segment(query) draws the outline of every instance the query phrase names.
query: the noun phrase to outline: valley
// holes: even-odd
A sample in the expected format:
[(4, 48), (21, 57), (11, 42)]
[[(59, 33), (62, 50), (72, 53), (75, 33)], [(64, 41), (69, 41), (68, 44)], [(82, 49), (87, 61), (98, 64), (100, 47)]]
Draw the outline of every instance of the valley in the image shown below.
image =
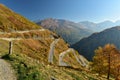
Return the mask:
[[(16, 12), (14, 12), (2, 4), (0, 4), (0, 59), (0, 80), (112, 80), (119, 79), (120, 74), (119, 73), (119, 69), (120, 64), (119, 53), (120, 45), (118, 44), (120, 40), (120, 26), (112, 27), (114, 25), (110, 23), (112, 22), (106, 21), (108, 22), (99, 23), (100, 27), (99, 25), (91, 22), (82, 22), (78, 23), (67, 20), (61, 19), (48, 18), (37, 22), (35, 23), (30, 21)], [(115, 24), (119, 25), (119, 21)], [(108, 23), (110, 24), (109, 26)], [(112, 29), (110, 26), (111, 25)]]

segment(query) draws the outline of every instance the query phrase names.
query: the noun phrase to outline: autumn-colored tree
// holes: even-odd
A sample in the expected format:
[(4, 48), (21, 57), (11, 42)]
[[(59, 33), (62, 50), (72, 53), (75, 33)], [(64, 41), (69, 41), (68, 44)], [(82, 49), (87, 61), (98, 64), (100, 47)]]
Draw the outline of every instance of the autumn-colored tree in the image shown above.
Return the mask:
[[(106, 59), (102, 59), (106, 57), (103, 57), (103, 51), (102, 47), (99, 47), (96, 51), (95, 49), (95, 53), (96, 53), (93, 59), (93, 65), (92, 63), (93, 70), (99, 73), (100, 74), (102, 74), (106, 72), (105, 69), (106, 71), (105, 61), (104, 60)], [(103, 65), (103, 63), (104, 63), (104, 64)]]
[(99, 74), (103, 74), (107, 75), (107, 79), (109, 80), (110, 75), (114, 75), (112, 76), (117, 77), (120, 75), (120, 53), (117, 49), (113, 44), (108, 44), (103, 47), (99, 47), (99, 48), (95, 50), (95, 56), (93, 58), (93, 62), (92, 67), (93, 65), (93, 70), (99, 73)]
[[(113, 74), (116, 79), (116, 80), (120, 80), (120, 52), (118, 51), (113, 52), (114, 55), (111, 57), (111, 64), (112, 62), (111, 67), (111, 74)], [(117, 53), (118, 53), (118, 54), (117, 55)]]

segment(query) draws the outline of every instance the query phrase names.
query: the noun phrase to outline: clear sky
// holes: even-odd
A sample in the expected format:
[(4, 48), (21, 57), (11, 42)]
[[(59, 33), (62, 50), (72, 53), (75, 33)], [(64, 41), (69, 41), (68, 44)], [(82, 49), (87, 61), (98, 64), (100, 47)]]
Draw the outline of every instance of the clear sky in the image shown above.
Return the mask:
[(14, 11), (24, 16), (33, 21), (38, 20), (40, 20), (46, 18), (54, 18), (65, 19), (77, 22), (82, 21), (84, 21), (88, 20), (89, 21), (98, 22), (106, 20), (110, 20), (114, 21), (116, 20), (120, 20), (120, 0), (0, 0), (0, 4), (1, 3), (7, 6), (13, 10)]

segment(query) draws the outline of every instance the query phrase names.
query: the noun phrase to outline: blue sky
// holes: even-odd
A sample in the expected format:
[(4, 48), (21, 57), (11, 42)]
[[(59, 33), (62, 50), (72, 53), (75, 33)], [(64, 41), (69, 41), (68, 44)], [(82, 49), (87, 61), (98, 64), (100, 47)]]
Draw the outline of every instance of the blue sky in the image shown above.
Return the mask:
[(100, 22), (105, 20), (109, 20), (113, 21), (120, 20), (120, 0), (0, 0), (0, 4), (1, 3), (12, 9), (14, 11), (20, 14), (33, 21), (38, 20), (40, 20), (46, 18), (56, 18), (69, 20), (77, 22), (82, 21), (87, 21), (85, 20), (96, 22)]

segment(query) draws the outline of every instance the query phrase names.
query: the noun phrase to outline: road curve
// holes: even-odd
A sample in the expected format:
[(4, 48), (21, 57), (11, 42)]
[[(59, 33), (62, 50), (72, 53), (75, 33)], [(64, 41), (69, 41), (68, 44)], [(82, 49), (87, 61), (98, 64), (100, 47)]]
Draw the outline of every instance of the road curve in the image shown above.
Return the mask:
[(49, 63), (53, 63), (54, 49), (56, 44), (58, 43), (59, 39), (56, 39), (51, 43), (50, 48), (48, 59), (48, 61)]
[(69, 48), (69, 49), (61, 53), (60, 52), (59, 59), (59, 66), (70, 66), (63, 61), (64, 56), (70, 52), (72, 52), (72, 53), (75, 57), (77, 61), (80, 65), (84, 67), (88, 67), (88, 61), (82, 56), (81, 55), (77, 56), (75, 50), (73, 48)]

